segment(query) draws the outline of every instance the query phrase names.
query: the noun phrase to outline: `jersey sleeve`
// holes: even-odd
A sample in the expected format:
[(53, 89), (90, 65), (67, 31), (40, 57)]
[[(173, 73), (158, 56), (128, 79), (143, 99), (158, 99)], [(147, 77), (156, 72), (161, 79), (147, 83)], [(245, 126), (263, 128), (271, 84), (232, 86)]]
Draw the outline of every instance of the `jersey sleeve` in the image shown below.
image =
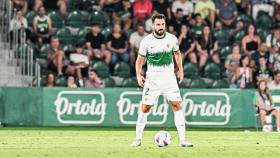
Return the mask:
[(140, 48), (139, 49), (138, 54), (142, 56), (146, 56), (147, 54), (147, 43), (144, 41), (147, 41), (143, 39), (140, 44)]

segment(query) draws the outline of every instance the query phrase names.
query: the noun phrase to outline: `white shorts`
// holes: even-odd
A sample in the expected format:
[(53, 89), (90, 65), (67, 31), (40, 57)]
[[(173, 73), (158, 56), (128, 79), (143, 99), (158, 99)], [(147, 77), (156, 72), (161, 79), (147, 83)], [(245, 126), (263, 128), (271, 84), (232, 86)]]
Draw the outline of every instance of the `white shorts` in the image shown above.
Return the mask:
[(177, 101), (181, 102), (182, 100), (180, 93), (179, 86), (178, 88), (177, 80), (175, 74), (172, 74), (168, 75), (150, 75), (146, 77), (145, 83), (142, 96), (142, 104), (149, 105), (154, 105), (157, 101), (160, 95), (162, 95), (169, 101)]

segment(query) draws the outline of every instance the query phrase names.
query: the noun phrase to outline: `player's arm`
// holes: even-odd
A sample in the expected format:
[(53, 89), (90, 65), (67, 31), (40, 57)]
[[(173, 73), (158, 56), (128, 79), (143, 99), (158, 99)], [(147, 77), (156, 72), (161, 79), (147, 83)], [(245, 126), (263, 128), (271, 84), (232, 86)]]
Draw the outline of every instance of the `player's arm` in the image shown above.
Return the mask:
[(145, 78), (144, 77), (141, 73), (142, 72), (142, 68), (146, 61), (146, 57), (142, 56), (143, 55), (138, 55), (138, 57), (137, 57), (135, 66), (136, 70), (136, 75), (139, 86), (144, 87)]
[(175, 50), (174, 55), (178, 69), (177, 76), (179, 78), (179, 82), (180, 84), (183, 80), (184, 74), (182, 64), (182, 58), (181, 53), (178, 49), (178, 51), (176, 51)]

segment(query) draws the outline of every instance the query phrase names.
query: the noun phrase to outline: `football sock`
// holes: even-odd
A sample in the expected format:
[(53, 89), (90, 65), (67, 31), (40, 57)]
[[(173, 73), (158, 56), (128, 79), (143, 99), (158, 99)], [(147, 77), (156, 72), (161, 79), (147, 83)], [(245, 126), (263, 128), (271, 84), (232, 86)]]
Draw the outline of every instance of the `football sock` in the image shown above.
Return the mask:
[(147, 118), (148, 114), (147, 113), (143, 113), (142, 111), (140, 112), (139, 112), (136, 125), (136, 139), (142, 139), (143, 132), (146, 124), (147, 122)]
[(185, 137), (185, 119), (183, 113), (183, 111), (181, 110), (177, 110), (179, 111), (175, 111), (174, 114), (174, 118), (175, 126), (176, 126), (180, 141), (183, 140), (187, 139)]

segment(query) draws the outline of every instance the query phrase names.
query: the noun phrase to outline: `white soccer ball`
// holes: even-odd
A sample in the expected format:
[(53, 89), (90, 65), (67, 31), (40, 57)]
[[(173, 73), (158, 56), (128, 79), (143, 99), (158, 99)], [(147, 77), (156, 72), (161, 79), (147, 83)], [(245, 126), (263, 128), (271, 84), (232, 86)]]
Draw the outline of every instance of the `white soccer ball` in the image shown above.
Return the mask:
[(159, 132), (155, 134), (154, 138), (154, 142), (157, 146), (162, 147), (168, 146), (171, 142), (171, 135), (166, 131), (161, 130), (160, 132), (159, 130)]

